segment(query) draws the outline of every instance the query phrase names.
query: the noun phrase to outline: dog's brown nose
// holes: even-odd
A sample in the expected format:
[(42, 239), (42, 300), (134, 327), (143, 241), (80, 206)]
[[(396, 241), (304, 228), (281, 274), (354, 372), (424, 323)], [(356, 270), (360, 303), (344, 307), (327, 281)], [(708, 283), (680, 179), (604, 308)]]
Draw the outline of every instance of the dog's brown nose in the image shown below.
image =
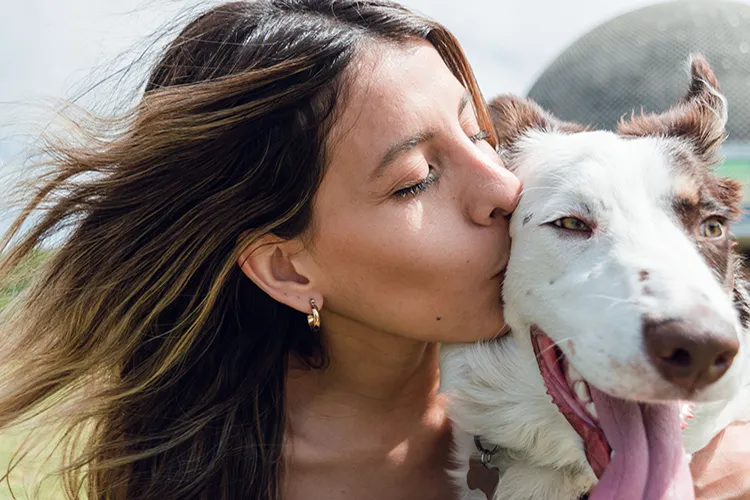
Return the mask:
[(665, 321), (645, 321), (643, 332), (647, 351), (654, 365), (663, 377), (674, 384), (691, 392), (701, 389), (718, 380), (730, 367), (739, 349), (739, 342), (731, 325), (727, 323), (725, 331), (700, 331), (686, 321), (669, 320)]

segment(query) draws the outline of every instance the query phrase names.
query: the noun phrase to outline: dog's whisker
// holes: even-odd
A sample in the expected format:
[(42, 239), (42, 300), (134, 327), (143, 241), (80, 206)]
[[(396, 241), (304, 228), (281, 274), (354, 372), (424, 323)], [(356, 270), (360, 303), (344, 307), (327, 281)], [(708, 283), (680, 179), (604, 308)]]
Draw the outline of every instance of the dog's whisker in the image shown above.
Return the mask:
[(589, 294), (586, 298), (600, 298), (609, 300), (613, 302), (629, 303), (634, 302), (634, 298), (624, 298), (607, 295), (601, 294)]
[[(542, 349), (537, 357), (539, 357), (550, 349), (554, 349), (556, 347), (562, 351), (559, 346), (561, 343), (572, 339), (574, 337), (566, 337), (557, 342), (551, 346), (550, 346), (546, 348)], [(558, 355), (557, 362), (561, 359)]]
[(599, 294), (592, 294), (587, 296), (587, 298), (593, 298), (604, 299), (610, 301), (610, 303), (607, 309), (609, 312), (613, 307), (621, 305), (632, 305), (637, 304), (637, 300), (634, 298), (622, 298)]
[(553, 187), (549, 186), (538, 186), (534, 187), (526, 187), (522, 189), (521, 195), (534, 191), (540, 191), (538, 190), (549, 191), (553, 191), (554, 189)]

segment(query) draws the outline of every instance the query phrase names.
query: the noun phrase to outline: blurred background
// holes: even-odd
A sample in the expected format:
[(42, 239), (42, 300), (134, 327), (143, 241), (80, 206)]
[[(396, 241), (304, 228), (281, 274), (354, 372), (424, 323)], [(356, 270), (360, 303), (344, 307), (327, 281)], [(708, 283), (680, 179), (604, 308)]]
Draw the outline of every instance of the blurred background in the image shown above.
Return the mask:
[[(523, 0), (403, 0), (406, 5), (447, 25), (462, 42), (487, 98), (506, 92), (529, 96), (561, 118), (612, 129), (619, 117), (634, 110), (661, 111), (671, 105), (686, 88), (686, 61), (689, 52), (702, 51), (712, 65), (729, 100), (729, 138), (721, 171), (746, 183), (750, 182), (750, 0)], [(166, 26), (177, 29), (198, 11), (212, 4), (217, 0), (107, 0), (27, 0), (20, 2), (3, 1), (0, 31), (0, 168), (20, 170), (24, 150), (53, 118), (44, 106), (64, 98), (100, 112), (112, 112), (136, 99), (149, 65), (169, 36), (155, 37)], [(750, 249), (750, 216), (733, 229), (744, 248)], [(10, 215), (0, 199), (0, 233), (7, 226)], [(750, 207), (750, 187), (746, 188), (745, 202)]]

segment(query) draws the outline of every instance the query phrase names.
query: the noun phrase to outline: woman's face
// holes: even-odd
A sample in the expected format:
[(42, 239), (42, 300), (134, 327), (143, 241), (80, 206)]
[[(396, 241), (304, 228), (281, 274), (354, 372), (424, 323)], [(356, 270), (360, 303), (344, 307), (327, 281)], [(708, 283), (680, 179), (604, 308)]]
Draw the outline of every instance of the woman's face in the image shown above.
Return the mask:
[(501, 273), (508, 261), (509, 241), (507, 215), (514, 209), (520, 189), (519, 181), (506, 170), (478, 124), (470, 96), (430, 44), (421, 42), (406, 46), (371, 44), (350, 70), (347, 98), (328, 139), (328, 168), (314, 202), (312, 241), (308, 253), (315, 280), (324, 300), (322, 315), (324, 327), (352, 333), (352, 329), (378, 331), (425, 341), (458, 342), (493, 337), (504, 328), (501, 304)]

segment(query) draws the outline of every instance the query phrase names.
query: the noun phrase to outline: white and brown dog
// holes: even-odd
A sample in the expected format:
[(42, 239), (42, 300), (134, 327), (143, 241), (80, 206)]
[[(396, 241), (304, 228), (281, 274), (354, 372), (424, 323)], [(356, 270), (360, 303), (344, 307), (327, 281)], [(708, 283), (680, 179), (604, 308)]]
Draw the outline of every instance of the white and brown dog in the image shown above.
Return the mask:
[[(750, 418), (750, 334), (750, 297), (727, 225), (740, 216), (741, 185), (715, 175), (712, 169), (725, 134), (727, 103), (707, 62), (698, 55), (690, 60), (691, 80), (687, 95), (665, 114), (637, 114), (619, 124), (617, 132), (589, 131), (582, 126), (557, 120), (530, 101), (503, 95), (490, 103), (503, 156), (525, 187), (511, 222), (512, 248), (504, 286), (505, 315), (512, 333), (489, 342), (444, 347), (441, 352), (441, 389), (449, 398), (449, 416), (455, 425), (457, 470), (453, 471), (466, 499), (484, 498), (484, 494), (468, 489), (466, 479), (471, 456), (500, 471), (501, 478), (493, 500), (632, 500), (693, 499), (694, 493), (688, 465), (689, 454), (705, 446), (728, 422)], [(689, 403), (695, 413), (685, 427), (685, 407)]]

